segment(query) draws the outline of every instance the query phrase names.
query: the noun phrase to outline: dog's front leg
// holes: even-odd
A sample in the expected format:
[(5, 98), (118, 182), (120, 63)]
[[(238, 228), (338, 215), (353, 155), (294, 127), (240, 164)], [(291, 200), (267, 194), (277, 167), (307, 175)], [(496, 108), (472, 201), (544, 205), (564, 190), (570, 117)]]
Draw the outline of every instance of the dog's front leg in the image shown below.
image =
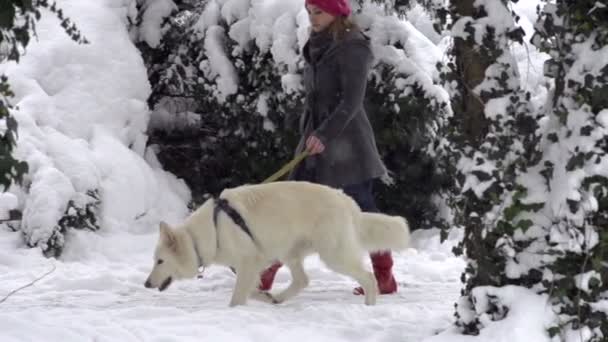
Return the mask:
[(254, 271), (258, 269), (258, 268), (249, 265), (245, 267), (236, 267), (236, 273), (237, 277), (231, 300), (229, 306), (232, 307), (239, 305), (245, 305), (249, 296), (253, 290), (255, 286), (257, 277), (259, 277), (259, 273)]

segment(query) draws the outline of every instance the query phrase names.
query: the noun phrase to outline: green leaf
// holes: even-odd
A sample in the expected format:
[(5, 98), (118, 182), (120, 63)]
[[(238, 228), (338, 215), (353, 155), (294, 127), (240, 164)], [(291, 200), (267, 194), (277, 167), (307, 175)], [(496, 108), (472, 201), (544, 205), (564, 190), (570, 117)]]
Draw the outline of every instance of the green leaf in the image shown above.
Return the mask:
[(599, 279), (595, 277), (591, 277), (588, 284), (589, 288), (594, 289), (596, 289), (600, 287), (601, 283), (600, 279)]
[(550, 133), (547, 137), (548, 140), (554, 143), (557, 143), (559, 139), (558, 138), (557, 134), (555, 133)]
[(531, 220), (527, 219), (526, 220), (522, 220), (518, 222), (517, 227), (522, 229), (524, 233), (533, 225), (533, 222)]
[(581, 169), (584, 165), (585, 159), (585, 155), (582, 153), (577, 153), (576, 155), (570, 158), (566, 166), (566, 170), (568, 171), (572, 171), (576, 169)]
[(21, 6), (20, 6), (23, 10), (29, 12), (34, 10), (34, 7), (33, 0), (20, 0), (21, 4)]
[(549, 336), (552, 338), (560, 334), (561, 330), (559, 327), (558, 327), (555, 326), (548, 329)]
[(521, 208), (515, 204), (505, 209), (505, 217), (507, 221), (511, 221), (521, 212)]

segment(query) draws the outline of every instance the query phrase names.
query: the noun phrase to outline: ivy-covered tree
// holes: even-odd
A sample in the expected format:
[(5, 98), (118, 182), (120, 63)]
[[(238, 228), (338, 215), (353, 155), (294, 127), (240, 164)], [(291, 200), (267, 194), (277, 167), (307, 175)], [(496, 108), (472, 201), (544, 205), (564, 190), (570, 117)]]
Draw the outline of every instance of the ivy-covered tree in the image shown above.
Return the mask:
[(522, 42), (523, 32), (516, 24), (517, 16), (510, 12), (508, 0), (453, 1), (438, 18), (450, 19), (449, 29), (454, 40), (448, 63), (442, 67), (442, 81), (450, 92), (454, 117), (445, 134), (449, 142), (442, 152), (444, 166), (454, 165), (455, 190), (452, 204), (457, 224), (464, 227), (465, 237), (455, 252), (466, 255), (468, 264), (462, 279), (465, 284), (457, 308), (457, 324), (466, 334), (477, 334), (484, 326), (481, 316), (500, 319), (509, 314), (509, 308), (490, 295), (481, 298), (476, 290), (485, 287), (522, 286), (547, 295), (557, 318), (548, 333), (566, 340), (575, 333), (585, 341), (601, 341), (607, 337), (606, 313), (598, 309), (607, 298), (606, 227), (607, 164), (606, 99), (602, 94), (607, 90), (606, 8), (593, 1), (559, 1), (545, 6), (537, 23), (534, 43), (553, 57), (546, 70), (556, 78), (550, 101), (537, 114), (529, 104), (530, 95), (521, 91), (517, 68), (510, 54), (510, 44)]
[[(465, 284), (457, 312), (458, 324), (465, 333), (476, 334), (481, 327), (475, 314), (464, 314), (464, 310), (472, 310), (474, 303), (471, 290), (479, 286), (501, 286), (507, 284), (504, 258), (496, 248), (497, 242), (507, 232), (497, 227), (506, 207), (508, 200), (516, 186), (516, 177), (526, 159), (534, 157), (533, 143), (536, 121), (529, 113), (525, 95), (520, 89), (518, 76), (509, 47), (510, 42), (522, 42), (524, 32), (517, 27), (505, 2), (499, 0), (475, 1), (452, 1), (447, 9), (441, 9), (452, 18), (448, 28), (453, 39), (448, 62), (441, 69), (441, 79), (449, 92), (454, 115), (443, 133), (449, 142), (442, 151), (443, 165), (454, 177), (454, 195), (451, 202), (455, 215), (455, 224), (464, 227), (465, 234), (462, 242), (455, 252), (466, 256), (468, 264), (462, 279)], [(446, 20), (447, 16), (437, 16)]]
[[(555, 79), (555, 85), (544, 113), (546, 115), (540, 148), (542, 156), (525, 180), (534, 177), (543, 179), (542, 187), (531, 190), (521, 199), (521, 203), (533, 203), (540, 193), (549, 194), (540, 209), (529, 215), (530, 226), (521, 244), (527, 242), (530, 246), (522, 246), (522, 252), (548, 255), (541, 260), (527, 267), (543, 272), (542, 280), (533, 284), (549, 296), (559, 320), (550, 328), (551, 335), (566, 340), (571, 336), (577, 336), (583, 341), (606, 341), (608, 337), (608, 313), (600, 307), (608, 302), (608, 6), (597, 1), (558, 0), (546, 3), (540, 12), (532, 43), (552, 57), (546, 64), (546, 74)], [(542, 242), (545, 248), (532, 247)], [(517, 256), (508, 263), (518, 262)]]

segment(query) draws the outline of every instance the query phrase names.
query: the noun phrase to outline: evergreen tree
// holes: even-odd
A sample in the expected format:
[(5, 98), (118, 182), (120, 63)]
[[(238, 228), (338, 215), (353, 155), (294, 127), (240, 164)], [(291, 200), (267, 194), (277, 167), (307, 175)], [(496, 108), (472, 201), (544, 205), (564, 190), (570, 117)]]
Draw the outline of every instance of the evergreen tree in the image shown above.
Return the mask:
[[(150, 102), (156, 111), (152, 123), (152, 138), (164, 166), (187, 180), (198, 203), (208, 193), (216, 193), (227, 187), (260, 182), (291, 158), (297, 140), (295, 122), (301, 110), (303, 95), (300, 80), (303, 63), (297, 42), (295, 12), (286, 6), (275, 20), (276, 33), (272, 37), (243, 34), (251, 29), (251, 15), (257, 8), (222, 5), (215, 1), (202, 2), (176, 2), (179, 10), (171, 15), (163, 25), (165, 34), (158, 48), (140, 43), (154, 90)], [(391, 179), (376, 189), (381, 210), (405, 215), (416, 228), (436, 226), (442, 222), (438, 214), (439, 194), (445, 183), (431, 156), (435, 147), (439, 122), (448, 114), (447, 99), (427, 75), (409, 66), (406, 56), (397, 61), (379, 60), (369, 81), (367, 105), (382, 156), (391, 172)], [(403, 54), (404, 44), (386, 41), (383, 49), (392, 48)], [(385, 16), (398, 20), (390, 10)], [(362, 25), (364, 31), (371, 29)]]
[(384, 212), (406, 216), (413, 228), (447, 227), (446, 218), (438, 214), (439, 207), (443, 205), (442, 197), (449, 184), (443, 172), (438, 166), (434, 157), (439, 138), (438, 131), (449, 111), (449, 107), (442, 97), (428, 96), (434, 86), (429, 80), (424, 81), (420, 79), (410, 83), (408, 79), (412, 74), (400, 71), (393, 65), (386, 63), (379, 63), (374, 70), (375, 75), (368, 84), (368, 100), (367, 107), (376, 136), (377, 144), (383, 159), (390, 173), (390, 179), (380, 184), (376, 192), (379, 205)]
[[(41, 16), (41, 9), (45, 9), (57, 16), (64, 31), (76, 42), (86, 44), (86, 40), (69, 18), (65, 17), (62, 10), (57, 5), (46, 0), (25, 1), (21, 0), (5, 0), (0, 3), (0, 63), (8, 61), (19, 61), (35, 31), (36, 22)], [(100, 202), (95, 188), (67, 203), (64, 215), (50, 233), (43, 236), (25, 227), (14, 226), (14, 221), (22, 218), (21, 212), (17, 210), (10, 210), (9, 227), (23, 232), (26, 243), (31, 247), (39, 246), (46, 256), (59, 256), (64, 246), (64, 240), (63, 236), (67, 229), (72, 228), (81, 229), (85, 228), (95, 230), (99, 228), (96, 222), (95, 209)], [(3, 187), (3, 191), (7, 191), (12, 185), (22, 185), (29, 169), (27, 162), (16, 160), (12, 154), (17, 142), (17, 122), (11, 113), (19, 109), (10, 105), (10, 99), (13, 95), (6, 75), (0, 75), (0, 120), (4, 121), (6, 128), (0, 136), (0, 183)]]
[(179, 8), (165, 23), (167, 31), (158, 47), (154, 48), (143, 42), (139, 45), (149, 69), (149, 76), (154, 89), (149, 103), (155, 110), (151, 127), (151, 143), (156, 144), (158, 156), (164, 167), (187, 180), (193, 193), (194, 204), (200, 203), (207, 194), (217, 194), (226, 187), (261, 181), (292, 157), (295, 135), (286, 128), (286, 114), (296, 113), (301, 105), (301, 94), (285, 88), (280, 76), (287, 72), (287, 68), (274, 62), (271, 50), (262, 49), (252, 40), (238, 41), (229, 36), (229, 31), (238, 29), (238, 25), (246, 25), (246, 17), (232, 23), (222, 19), (217, 22), (204, 22), (213, 12), (218, 4), (212, 1), (209, 6), (204, 2), (183, 2), (178, 4)]

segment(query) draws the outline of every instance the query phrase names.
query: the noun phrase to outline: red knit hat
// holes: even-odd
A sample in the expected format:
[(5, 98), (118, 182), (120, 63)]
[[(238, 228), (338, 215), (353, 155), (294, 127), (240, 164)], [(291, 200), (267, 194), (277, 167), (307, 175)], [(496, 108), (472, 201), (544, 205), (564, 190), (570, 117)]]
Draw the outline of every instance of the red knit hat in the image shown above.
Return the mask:
[(351, 8), (349, 4), (348, 0), (306, 0), (306, 5), (314, 5), (320, 8), (321, 10), (334, 16), (349, 16), (351, 13)]

